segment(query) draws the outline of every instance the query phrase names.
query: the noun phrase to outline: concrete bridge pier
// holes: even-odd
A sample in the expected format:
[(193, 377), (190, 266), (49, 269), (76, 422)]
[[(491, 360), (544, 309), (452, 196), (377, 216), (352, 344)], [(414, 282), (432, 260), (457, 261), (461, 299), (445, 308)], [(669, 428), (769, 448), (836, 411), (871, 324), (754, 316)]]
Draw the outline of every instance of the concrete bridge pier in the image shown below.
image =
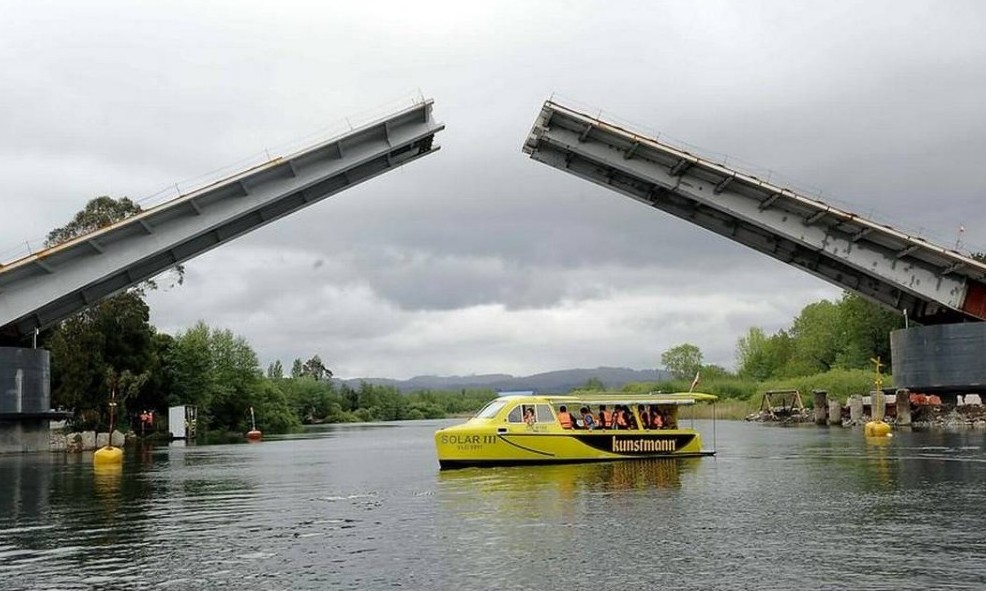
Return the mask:
[(49, 450), (50, 420), (54, 418), (62, 418), (62, 414), (50, 411), (50, 355), (47, 350), (9, 347), (0, 347), (0, 453), (11, 452), (44, 451)]

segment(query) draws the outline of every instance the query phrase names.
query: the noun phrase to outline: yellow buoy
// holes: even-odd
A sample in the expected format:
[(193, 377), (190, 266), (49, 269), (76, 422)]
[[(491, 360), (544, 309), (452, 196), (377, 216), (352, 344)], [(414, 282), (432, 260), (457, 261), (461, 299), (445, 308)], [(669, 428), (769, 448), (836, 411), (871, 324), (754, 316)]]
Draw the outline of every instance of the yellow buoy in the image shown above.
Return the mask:
[(865, 424), (864, 433), (866, 437), (883, 438), (890, 436), (891, 426), (883, 421), (885, 409), (885, 399), (884, 394), (881, 388), (883, 382), (880, 369), (883, 365), (879, 357), (870, 360), (875, 366), (875, 370), (874, 389), (871, 396), (871, 407), (873, 419)]
[(95, 466), (112, 465), (118, 465), (122, 463), (123, 457), (123, 449), (108, 445), (107, 445), (95, 451), (93, 457), (93, 462)]
[[(122, 464), (123, 454), (123, 450), (108, 444), (94, 452), (93, 460), (94, 466), (118, 465)], [(110, 416), (109, 427), (109, 441), (112, 442), (112, 433), (114, 432), (115, 418), (115, 411), (117, 404), (115, 401), (115, 393), (119, 378), (114, 376), (111, 369), (109, 378), (107, 378), (110, 385), (111, 395), (109, 405)]]
[(880, 420), (872, 421), (865, 424), (864, 431), (866, 437), (886, 437), (890, 435), (891, 428), (890, 425)]

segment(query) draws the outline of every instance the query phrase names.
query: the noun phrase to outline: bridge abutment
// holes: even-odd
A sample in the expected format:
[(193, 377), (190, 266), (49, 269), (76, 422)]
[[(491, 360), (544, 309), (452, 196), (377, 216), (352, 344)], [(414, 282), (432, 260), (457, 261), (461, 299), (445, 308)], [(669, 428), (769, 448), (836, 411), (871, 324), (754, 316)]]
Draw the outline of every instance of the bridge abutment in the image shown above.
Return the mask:
[(891, 333), (892, 367), (895, 384), (900, 388), (906, 388), (918, 392), (941, 392), (945, 393), (986, 392), (986, 323), (961, 323), (916, 327), (898, 330)]
[(50, 420), (61, 416), (50, 411), (50, 353), (46, 350), (9, 347), (0, 347), (0, 453), (11, 452), (45, 451), (49, 450)]

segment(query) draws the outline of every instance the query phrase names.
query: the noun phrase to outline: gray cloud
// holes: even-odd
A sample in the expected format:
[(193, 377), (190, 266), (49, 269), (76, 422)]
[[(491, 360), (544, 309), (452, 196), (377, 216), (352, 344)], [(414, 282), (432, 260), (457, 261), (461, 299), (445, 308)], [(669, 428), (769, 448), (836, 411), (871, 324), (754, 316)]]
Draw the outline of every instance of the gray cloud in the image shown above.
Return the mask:
[(98, 194), (143, 198), (176, 184), (186, 191), (211, 172), (285, 149), (284, 143), (327, 134), (418, 88), (436, 99), (436, 116), (447, 123), (438, 153), (352, 189), (190, 262), (185, 286), (151, 295), (154, 320), (163, 330), (180, 331), (199, 318), (249, 337), (263, 360), (320, 354), (339, 374), (405, 377), (418, 373), (527, 372), (600, 364), (652, 367), (665, 348), (687, 340), (701, 346), (710, 362), (731, 365), (735, 341), (750, 325), (783, 328), (806, 302), (840, 293), (825, 283), (645, 206), (527, 159), (519, 150), (542, 101), (554, 92), (647, 130), (705, 148), (752, 172), (819, 191), (824, 199), (954, 244), (961, 223), (967, 248), (986, 243), (979, 164), (986, 147), (986, 121), (978, 114), (986, 100), (986, 10), (977, 3), (889, 2), (835, 3), (655, 3), (554, 2), (274, 5), (256, 2), (139, 4), (14, 3), (0, 24), (0, 169), (6, 182), (0, 224), (0, 256), (39, 239)]

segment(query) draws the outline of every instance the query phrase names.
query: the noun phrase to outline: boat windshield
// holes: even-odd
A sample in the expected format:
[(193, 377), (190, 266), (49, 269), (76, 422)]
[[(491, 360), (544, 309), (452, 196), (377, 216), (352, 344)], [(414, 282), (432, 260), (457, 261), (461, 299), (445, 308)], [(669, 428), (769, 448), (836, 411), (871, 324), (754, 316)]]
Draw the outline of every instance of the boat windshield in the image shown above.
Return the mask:
[(507, 401), (503, 400), (494, 400), (487, 405), (476, 414), (475, 418), (487, 419), (492, 418), (506, 405)]

